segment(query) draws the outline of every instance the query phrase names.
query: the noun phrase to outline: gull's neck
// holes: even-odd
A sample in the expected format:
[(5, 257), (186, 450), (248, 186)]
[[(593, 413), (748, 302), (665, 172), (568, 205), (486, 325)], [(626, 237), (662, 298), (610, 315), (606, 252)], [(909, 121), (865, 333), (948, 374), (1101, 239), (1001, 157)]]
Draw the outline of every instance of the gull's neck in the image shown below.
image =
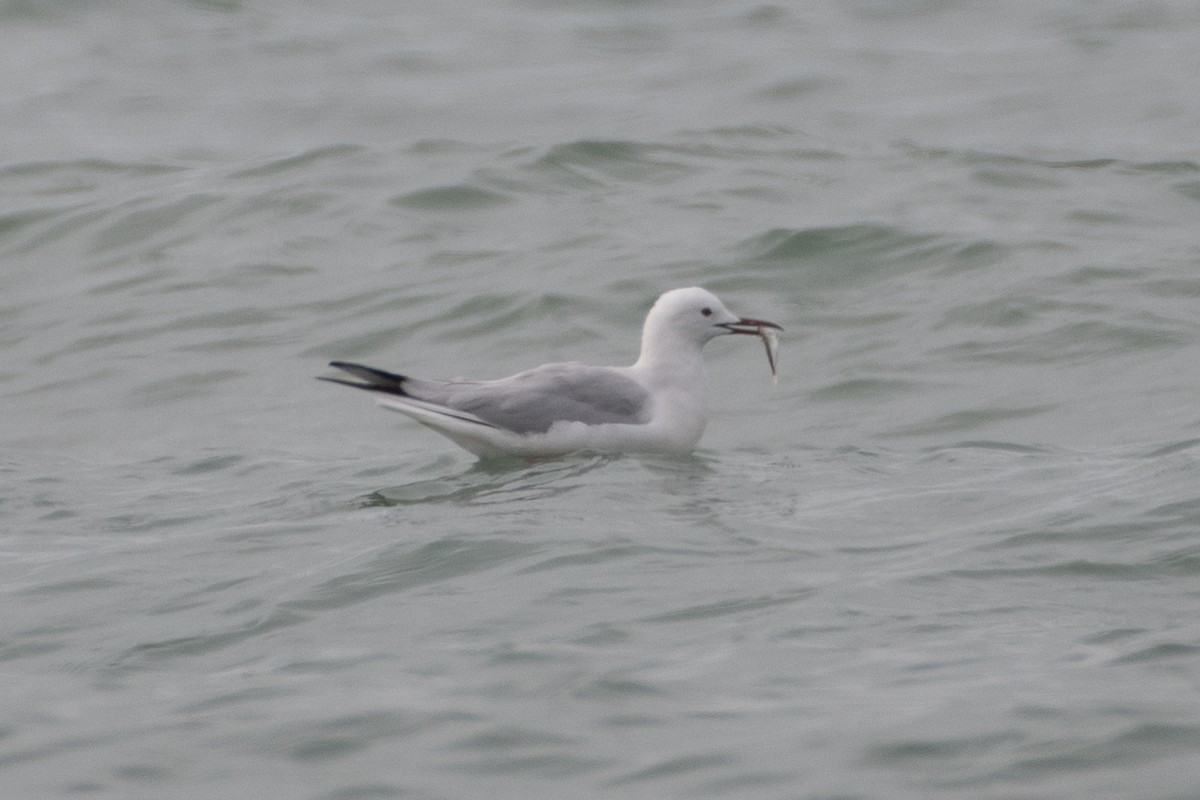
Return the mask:
[(691, 387), (704, 384), (707, 378), (700, 346), (692, 339), (674, 335), (669, 331), (648, 329), (644, 333), (639, 357), (633, 368), (649, 383), (662, 387)]

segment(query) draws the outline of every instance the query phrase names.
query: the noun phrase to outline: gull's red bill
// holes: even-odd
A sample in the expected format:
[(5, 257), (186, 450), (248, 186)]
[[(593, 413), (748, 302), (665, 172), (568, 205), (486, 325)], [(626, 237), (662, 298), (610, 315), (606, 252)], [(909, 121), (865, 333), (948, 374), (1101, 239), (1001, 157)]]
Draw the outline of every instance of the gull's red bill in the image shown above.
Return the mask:
[(762, 329), (773, 329), (783, 331), (782, 327), (772, 322), (750, 318), (740, 318), (737, 322), (731, 323), (726, 323), (719, 326), (728, 330), (732, 333), (761, 336)]

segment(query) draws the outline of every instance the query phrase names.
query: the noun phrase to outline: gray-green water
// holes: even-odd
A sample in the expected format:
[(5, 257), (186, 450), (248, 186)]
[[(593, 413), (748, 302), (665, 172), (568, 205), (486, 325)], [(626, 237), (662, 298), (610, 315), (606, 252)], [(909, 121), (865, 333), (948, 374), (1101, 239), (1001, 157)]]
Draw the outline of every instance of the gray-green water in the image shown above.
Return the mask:
[[(363, 3), (7, 3), (0, 6), (0, 474), (0, 782), (5, 797), (570, 798), (1194, 798), (1200, 779), (1200, 114), (1200, 15), (1192, 2), (631, 2)], [(709, 345), (713, 419), (693, 457), (579, 457), (554, 462), (485, 464), (357, 394), (314, 381), (330, 358), (355, 359), (420, 375), (494, 377), (549, 360), (630, 363), (643, 313), (660, 290), (697, 283), (715, 290), (733, 310), (784, 324), (781, 384), (772, 386), (757, 342), (720, 340)]]

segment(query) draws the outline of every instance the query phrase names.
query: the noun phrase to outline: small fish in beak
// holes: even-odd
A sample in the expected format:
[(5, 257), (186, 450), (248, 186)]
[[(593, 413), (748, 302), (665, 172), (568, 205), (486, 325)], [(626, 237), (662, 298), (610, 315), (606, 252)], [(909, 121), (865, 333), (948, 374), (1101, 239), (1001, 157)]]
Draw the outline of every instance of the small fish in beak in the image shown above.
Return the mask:
[(781, 326), (767, 321), (749, 318), (741, 318), (737, 322), (720, 325), (732, 333), (758, 336), (763, 340), (771, 372), (774, 382), (778, 383), (777, 365), (778, 343), (778, 332), (783, 330)]

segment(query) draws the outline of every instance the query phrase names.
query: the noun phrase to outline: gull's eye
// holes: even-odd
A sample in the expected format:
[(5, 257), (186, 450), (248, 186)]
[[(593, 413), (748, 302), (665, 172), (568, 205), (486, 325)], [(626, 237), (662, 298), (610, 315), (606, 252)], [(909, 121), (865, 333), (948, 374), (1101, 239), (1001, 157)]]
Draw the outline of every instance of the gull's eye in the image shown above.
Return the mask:
[(706, 317), (711, 316), (713, 312), (711, 308), (706, 307), (701, 310), (702, 315)]

